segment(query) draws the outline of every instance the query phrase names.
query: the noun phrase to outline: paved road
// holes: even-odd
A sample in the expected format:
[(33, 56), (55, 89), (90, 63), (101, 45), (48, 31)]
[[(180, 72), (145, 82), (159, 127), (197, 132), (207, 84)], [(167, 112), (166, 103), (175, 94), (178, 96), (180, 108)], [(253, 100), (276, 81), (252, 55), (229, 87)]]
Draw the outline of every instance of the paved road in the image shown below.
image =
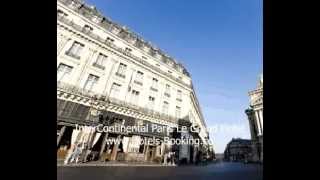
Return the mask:
[(144, 180), (150, 179), (155, 180), (165, 179), (198, 180), (205, 180), (209, 179), (218, 180), (262, 180), (262, 166), (253, 164), (231, 163), (227, 163), (223, 162), (221, 163), (212, 164), (205, 166), (195, 166), (173, 167), (105, 167), (58, 167), (57, 176), (57, 180), (105, 180), (110, 180), (114, 179), (119, 180), (135, 179)]

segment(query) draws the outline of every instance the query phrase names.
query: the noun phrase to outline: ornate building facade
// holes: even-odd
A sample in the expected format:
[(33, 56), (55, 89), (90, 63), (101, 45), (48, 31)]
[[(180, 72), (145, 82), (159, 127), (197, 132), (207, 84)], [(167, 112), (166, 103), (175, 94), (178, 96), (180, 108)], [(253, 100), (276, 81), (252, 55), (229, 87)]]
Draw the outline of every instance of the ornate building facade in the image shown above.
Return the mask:
[(252, 141), (248, 139), (233, 138), (227, 145), (225, 150), (224, 153), (224, 159), (225, 161), (238, 162), (247, 162), (249, 159), (249, 157), (252, 153)]
[(259, 162), (263, 162), (263, 75), (261, 75), (256, 89), (249, 92), (250, 102), (250, 108), (249, 108), (245, 111), (248, 117), (253, 148), (253, 153), (251, 159), (252, 161)]
[[(57, 7), (57, 127), (57, 143), (58, 159), (64, 159), (69, 156), (79, 142), (84, 143), (86, 151), (84, 159), (88, 156), (101, 160), (150, 161), (163, 161), (164, 154), (169, 151), (174, 152), (177, 159), (192, 162), (197, 152), (209, 148), (209, 135), (192, 83), (191, 77), (187, 70), (182, 65), (159, 49), (125, 27), (120, 25), (105, 17), (93, 6), (89, 6), (78, 0), (57, 0)], [(196, 133), (192, 132), (177, 133), (179, 137), (192, 138), (199, 138), (202, 145), (179, 145), (175, 147), (163, 143), (159, 145), (140, 145), (141, 139), (156, 137), (162, 139), (173, 136), (168, 131), (154, 132), (149, 130), (144, 133), (99, 133), (93, 127), (100, 124), (107, 125), (121, 125), (125, 126), (140, 125), (158, 126), (167, 129), (178, 129), (182, 126), (196, 127), (200, 130)], [(122, 140), (120, 145), (108, 144), (108, 139)], [(75, 128), (80, 124), (83, 128)]]

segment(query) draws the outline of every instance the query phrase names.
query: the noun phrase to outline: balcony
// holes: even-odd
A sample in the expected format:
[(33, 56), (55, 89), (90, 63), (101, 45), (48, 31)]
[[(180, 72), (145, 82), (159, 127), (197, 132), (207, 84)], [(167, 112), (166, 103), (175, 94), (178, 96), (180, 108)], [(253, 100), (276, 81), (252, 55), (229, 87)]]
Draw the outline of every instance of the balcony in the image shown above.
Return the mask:
[(125, 78), (125, 75), (120, 73), (116, 72), (116, 75), (122, 78)]
[(103, 100), (104, 95), (96, 93), (92, 91), (89, 91), (79, 87), (62, 82), (58, 81), (57, 84), (57, 89), (60, 90), (70, 93), (79, 95), (92, 98), (94, 97), (98, 97), (99, 100)]
[(154, 118), (161, 119), (169, 122), (176, 123), (178, 122), (178, 119), (172, 116), (169, 116), (169, 115), (157, 112), (158, 111), (151, 110), (148, 108), (141, 107), (131, 103), (128, 103), (124, 101), (114, 98), (109, 98), (110, 103), (120, 106), (136, 110), (141, 113), (146, 114), (153, 117)]
[(76, 54), (72, 53), (69, 51), (68, 50), (65, 54), (76, 59), (80, 59), (80, 56)]
[(157, 92), (159, 90), (155, 88), (153, 88), (155, 87), (150, 87), (150, 90)]
[(170, 98), (171, 95), (169, 93), (165, 92), (164, 95), (169, 98)]
[(176, 117), (170, 116), (166, 114), (160, 113), (156, 111), (146, 108), (138, 106), (134, 104), (123, 101), (116, 98), (111, 98), (110, 96), (107, 100), (104, 95), (98, 94), (91, 91), (88, 91), (66, 83), (61, 82), (57, 82), (57, 88), (64, 91), (69, 93), (76, 94), (88, 97), (90, 98), (97, 97), (96, 100), (105, 102), (106, 104), (110, 103), (119, 106), (128, 108), (133, 109), (139, 112), (150, 116), (154, 118), (164, 120), (169, 122), (176, 123), (179, 121)]
[(103, 70), (105, 70), (105, 66), (95, 63), (93, 63), (93, 66)]
[(141, 86), (144, 84), (140, 81), (136, 80), (134, 80), (134, 84), (135, 83)]
[(177, 101), (182, 102), (182, 99), (180, 98), (176, 98)]

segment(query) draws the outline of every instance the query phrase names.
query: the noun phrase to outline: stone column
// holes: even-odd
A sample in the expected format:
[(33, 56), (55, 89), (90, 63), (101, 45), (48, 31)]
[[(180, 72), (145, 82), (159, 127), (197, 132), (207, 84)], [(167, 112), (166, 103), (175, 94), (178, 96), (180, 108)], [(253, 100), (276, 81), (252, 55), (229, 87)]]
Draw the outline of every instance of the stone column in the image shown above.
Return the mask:
[(161, 145), (161, 156), (163, 156), (165, 152), (164, 153), (165, 149), (165, 145), (164, 141)]
[(104, 151), (107, 141), (108, 137), (108, 133), (105, 133), (105, 135), (101, 145), (101, 148), (99, 153), (99, 157), (101, 161), (104, 161), (103, 156), (102, 158), (103, 152)]
[(160, 145), (156, 145), (156, 156), (161, 156), (161, 146)]
[(255, 123), (254, 117), (254, 113), (251, 112), (253, 111), (246, 111), (247, 116), (248, 118), (250, 131), (251, 139), (254, 139), (252, 140), (256, 139), (255, 129), (256, 131), (257, 129)]
[(262, 133), (263, 135), (263, 111), (262, 113), (263, 110), (262, 109), (260, 110), (259, 111), (260, 122)]
[(84, 162), (87, 162), (87, 159), (89, 155), (91, 152), (91, 148), (93, 144), (93, 142), (95, 138), (96, 133), (95, 130), (90, 130), (92, 131), (89, 136), (87, 143), (87, 149), (85, 151), (84, 158)]
[[(112, 73), (113, 75), (115, 70), (116, 72), (115, 65), (119, 62), (117, 61), (112, 58), (111, 59), (111, 64), (112, 62), (111, 69), (110, 68), (109, 73), (107, 77), (108, 77), (106, 81), (105, 86), (103, 92), (103, 94), (107, 94), (105, 95), (109, 96), (111, 90), (111, 86), (110, 88), (110, 91), (107, 90), (107, 88), (109, 85), (110, 78), (112, 78)], [(113, 83), (112, 81), (111, 84)]]
[(85, 55), (82, 58), (81, 56), (81, 60), (84, 59), (86, 60), (80, 61), (79, 67), (76, 72), (75, 72), (73, 77), (73, 81), (77, 83), (73, 84), (81, 87), (82, 84), (81, 83), (84, 77), (85, 73), (87, 69), (88, 64), (92, 61), (94, 56), (97, 55), (97, 50), (96, 50), (92, 48), (86, 49), (84, 48), (82, 53)]
[(148, 159), (149, 151), (149, 145), (146, 145), (147, 147), (145, 151), (145, 161), (149, 160)]
[(57, 54), (58, 56), (61, 52), (63, 48), (64, 49), (65, 46), (66, 48), (66, 45), (71, 45), (72, 42), (71, 39), (64, 36), (61, 36), (61, 40), (58, 42), (57, 47)]
[[(116, 160), (118, 148), (119, 146), (119, 144), (115, 143), (111, 154), (111, 158), (109, 159), (113, 160)], [(117, 139), (121, 139), (121, 135), (118, 135)]]
[(257, 124), (258, 128), (258, 135), (261, 135), (261, 131), (260, 122), (259, 118), (258, 111), (254, 111), (255, 115), (255, 123)]
[(59, 146), (59, 144), (65, 131), (66, 127), (67, 126), (63, 126), (60, 131), (59, 137), (57, 139), (57, 146)]
[(148, 145), (144, 144), (144, 147), (143, 154), (147, 153), (146, 152), (147, 146)]

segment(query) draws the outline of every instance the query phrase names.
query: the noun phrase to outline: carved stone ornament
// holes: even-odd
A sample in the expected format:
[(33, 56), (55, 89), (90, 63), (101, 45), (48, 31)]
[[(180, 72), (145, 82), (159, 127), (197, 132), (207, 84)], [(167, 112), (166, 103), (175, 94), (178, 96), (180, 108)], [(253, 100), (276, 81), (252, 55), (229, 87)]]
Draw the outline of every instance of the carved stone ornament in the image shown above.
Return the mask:
[(90, 114), (94, 116), (98, 116), (99, 115), (99, 111), (96, 109), (91, 109)]

